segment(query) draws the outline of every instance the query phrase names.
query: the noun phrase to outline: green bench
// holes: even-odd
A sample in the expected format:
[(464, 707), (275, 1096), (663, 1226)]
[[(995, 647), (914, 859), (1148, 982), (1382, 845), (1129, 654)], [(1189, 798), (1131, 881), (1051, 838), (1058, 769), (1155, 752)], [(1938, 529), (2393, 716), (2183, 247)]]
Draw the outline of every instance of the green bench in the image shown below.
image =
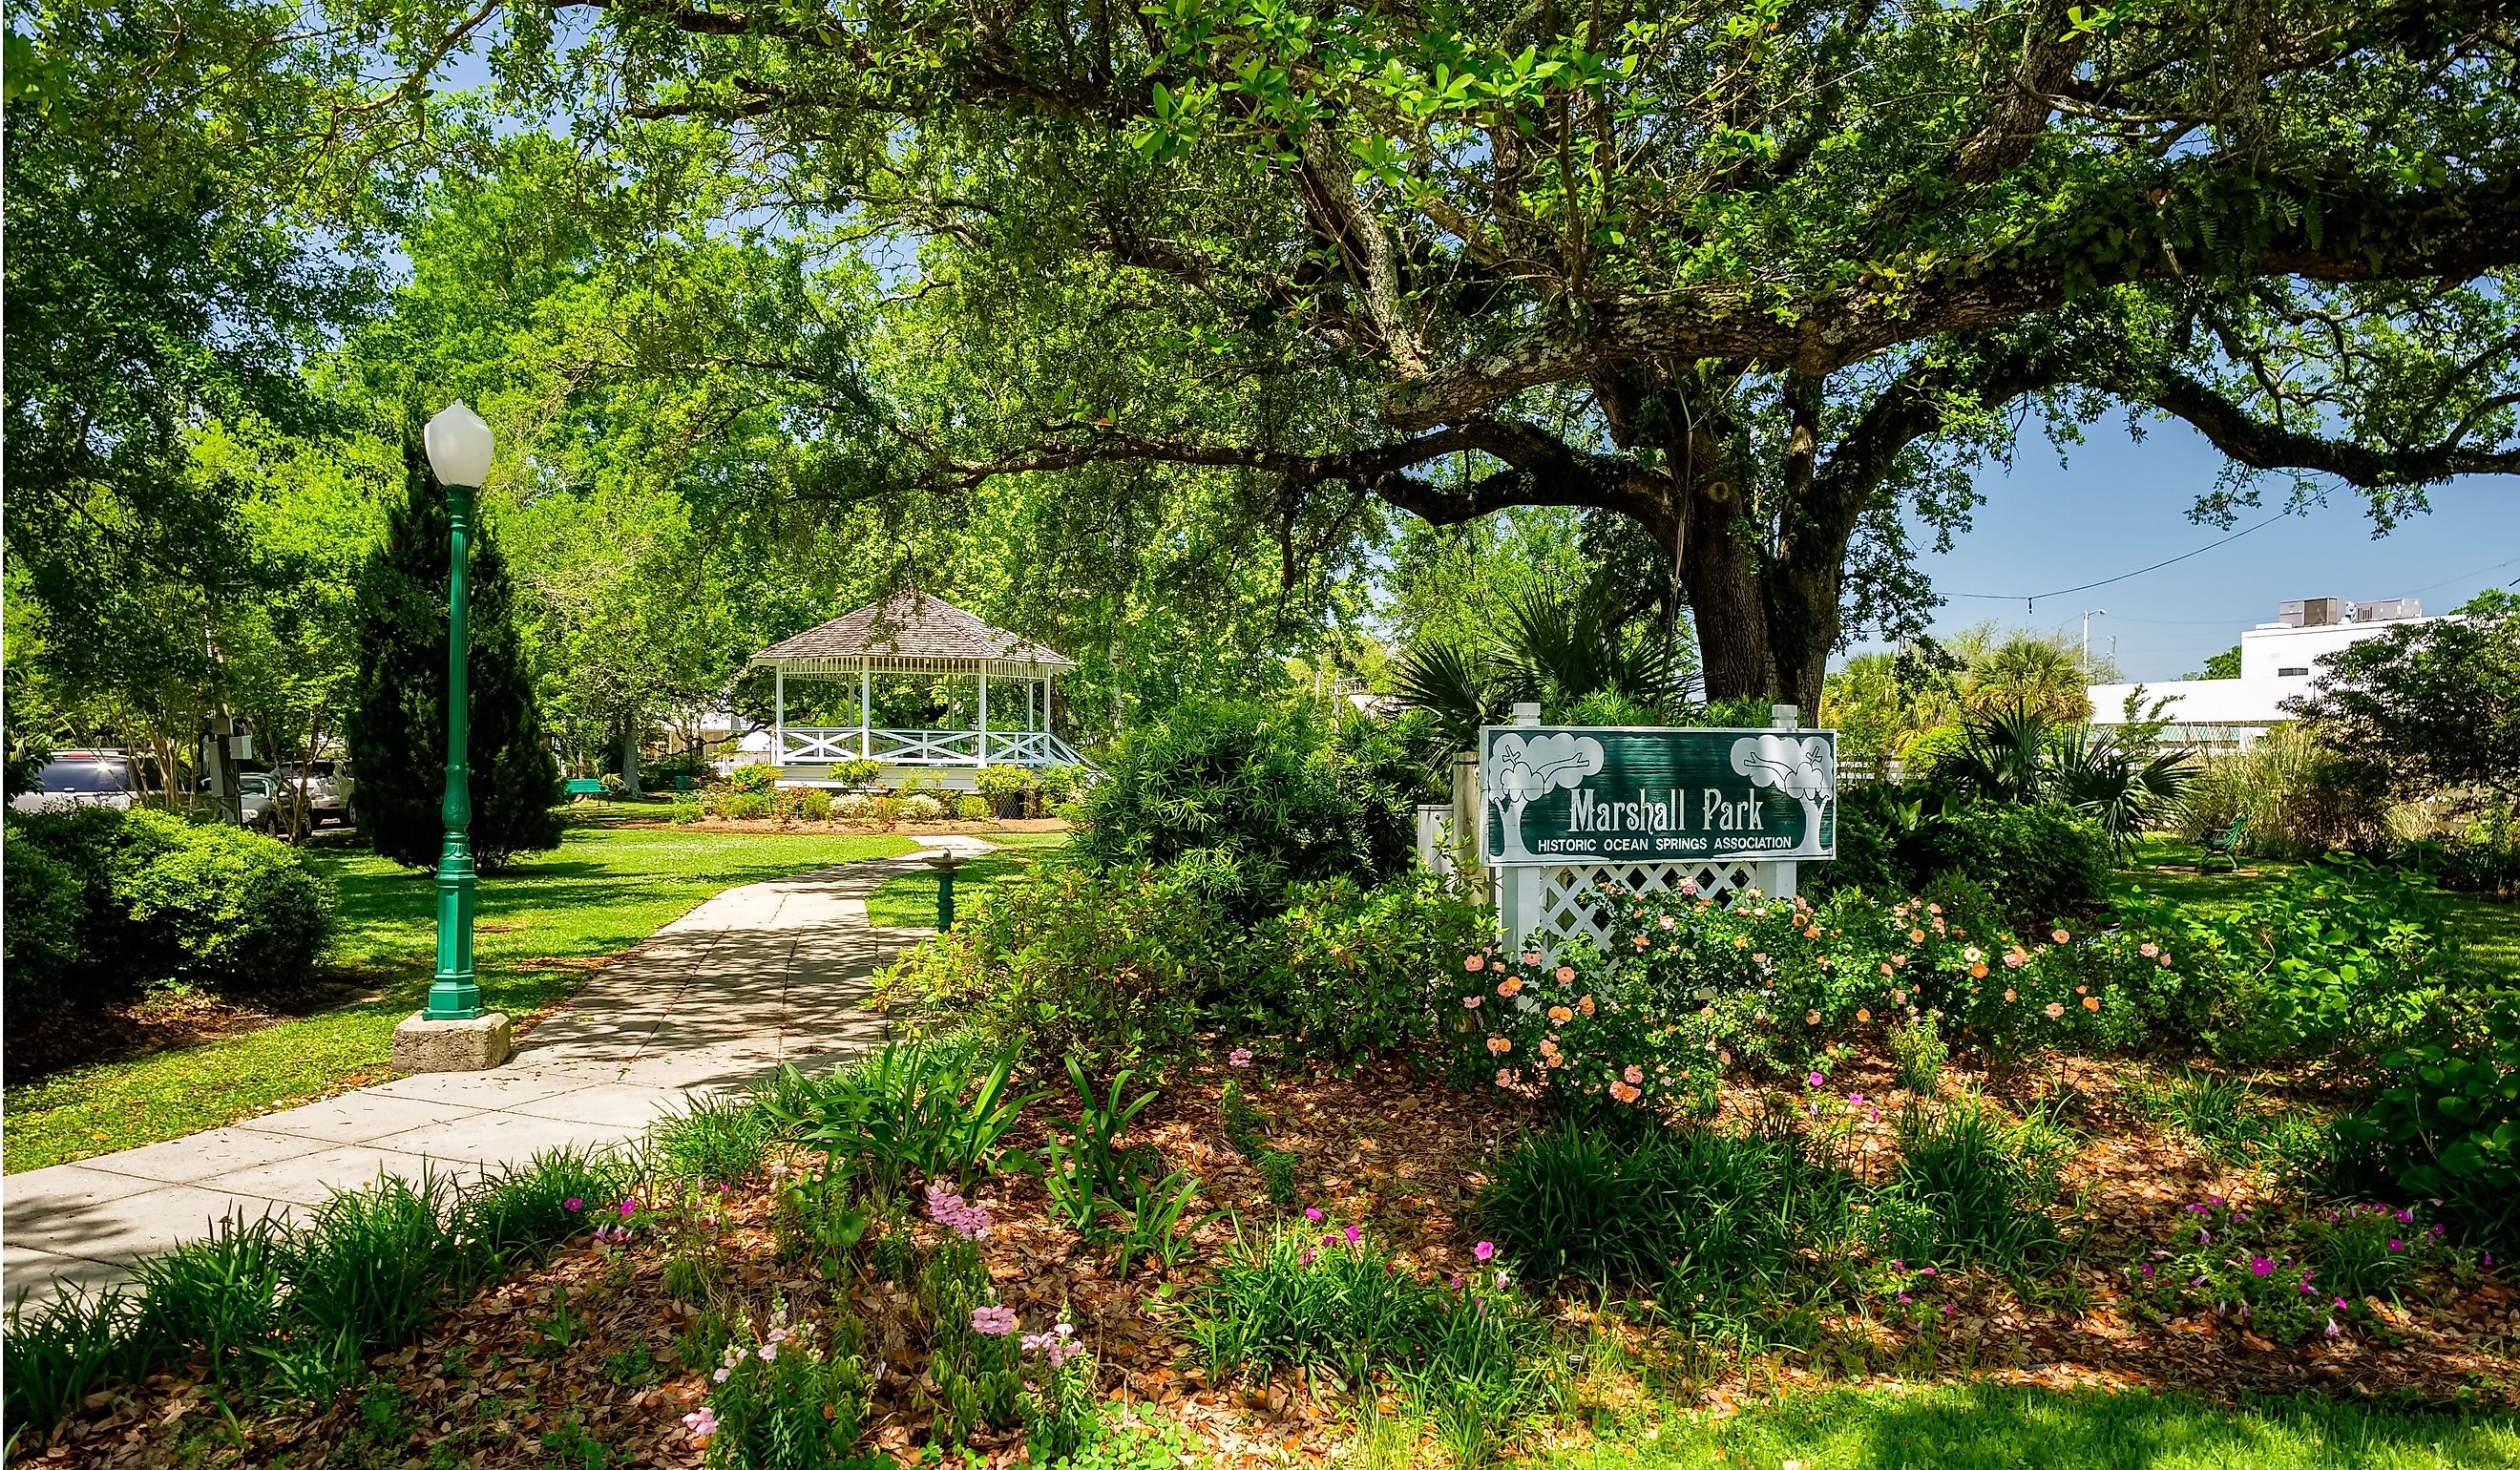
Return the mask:
[(2196, 869), (2200, 874), (2207, 870), (2207, 865), (2218, 857), (2229, 864), (2233, 871), (2237, 871), (2236, 848), (2244, 833), (2246, 823), (2245, 816), (2236, 816), (2225, 828), (2205, 834), (2201, 843), (2202, 849)]
[(565, 785), (566, 795), (572, 799), (589, 798), (599, 798), (605, 794), (604, 782), (596, 779), (570, 779)]

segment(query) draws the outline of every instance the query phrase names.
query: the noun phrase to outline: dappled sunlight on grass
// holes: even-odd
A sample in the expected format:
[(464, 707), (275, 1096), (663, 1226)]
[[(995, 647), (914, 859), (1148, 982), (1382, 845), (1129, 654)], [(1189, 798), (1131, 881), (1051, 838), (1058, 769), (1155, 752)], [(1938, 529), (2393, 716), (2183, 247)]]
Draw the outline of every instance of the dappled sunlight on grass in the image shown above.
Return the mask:
[[(340, 1005), (246, 1033), (130, 1060), (69, 1071), (6, 1092), (5, 1167), (17, 1172), (188, 1134), (383, 1076), (394, 1026), (423, 1002), (434, 966), (434, 875), (410, 871), (367, 853), (319, 852), (309, 855), (339, 890), (338, 917), (328, 963), (359, 982), (366, 993)], [(482, 878), (477, 892), (475, 958), (485, 1004), (520, 1018), (555, 1003), (582, 984), (598, 959), (623, 952), (713, 894), (731, 887), (914, 850), (910, 839), (890, 836), (697, 832), (689, 829), (578, 826), (566, 831), (562, 847)]]
[(1975, 1383), (1891, 1394), (1845, 1389), (1811, 1392), (1757, 1405), (1730, 1419), (1703, 1418), (1672, 1408), (1659, 1417), (1627, 1417), (1596, 1427), (1600, 1443), (1552, 1452), (1542, 1462), (1565, 1470), (1622, 1470), (1626, 1467), (1775, 1467), (1798, 1462), (1830, 1470), (2004, 1470), (2057, 1467), (2096, 1470), (2402, 1470), (2520, 1465), (2520, 1423), (2507, 1416), (2477, 1418), (2393, 1413), (2311, 1399), (2278, 1401), (2243, 1409), (2220, 1409), (2181, 1396), (2144, 1392), (2062, 1391)]

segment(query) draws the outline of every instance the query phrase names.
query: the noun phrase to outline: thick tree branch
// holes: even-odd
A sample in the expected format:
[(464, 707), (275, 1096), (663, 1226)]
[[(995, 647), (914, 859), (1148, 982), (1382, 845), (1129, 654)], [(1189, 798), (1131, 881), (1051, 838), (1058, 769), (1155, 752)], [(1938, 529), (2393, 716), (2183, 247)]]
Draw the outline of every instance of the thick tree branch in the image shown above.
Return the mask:
[[(2247, 180), (2219, 162), (2057, 214), (2069, 239), (2025, 238), (2007, 248), (1955, 264), (1937, 277), (1814, 292), (1781, 315), (1772, 293), (1740, 286), (1598, 301), (1582, 321), (1525, 334), (1393, 388), (1381, 414), (1395, 427), (1416, 428), (1476, 416), (1525, 388), (1590, 376), (1604, 364), (1642, 357), (1729, 358), (1819, 376), (1907, 342), (2016, 321), (2100, 288), (2213, 274), (2283, 276), (2337, 283), (2430, 277), (2460, 281), (2520, 260), (2520, 175), (2425, 192), (2386, 191), (2355, 180), (2322, 189), (2317, 181)], [(2254, 240), (2256, 248), (2218, 263), (2202, 242)]]
[(2114, 380), (2103, 374), (2078, 380), (2161, 409), (2198, 428), (2222, 452), (2238, 463), (2260, 469), (2302, 469), (2331, 474), (2362, 488), (2429, 484), (2460, 474), (2520, 472), (2520, 448), (2484, 448), (2467, 445), (2457, 433), (2435, 444), (2398, 451), (2377, 449), (2348, 440), (2299, 432), (2267, 423), (2200, 381), (2181, 374), (2160, 371), (2133, 380)]

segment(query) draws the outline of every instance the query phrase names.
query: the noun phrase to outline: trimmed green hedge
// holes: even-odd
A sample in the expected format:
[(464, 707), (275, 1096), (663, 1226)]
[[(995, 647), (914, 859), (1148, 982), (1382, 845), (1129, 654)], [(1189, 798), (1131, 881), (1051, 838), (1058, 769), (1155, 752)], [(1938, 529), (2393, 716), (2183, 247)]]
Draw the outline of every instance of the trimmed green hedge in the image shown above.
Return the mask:
[(154, 985), (188, 985), (233, 997), (266, 993), (304, 979), (329, 937), (336, 897), (327, 883), (286, 843), (232, 827), (192, 824), (165, 813), (88, 808), (9, 818), (7, 827), (7, 1011), (15, 1019), (68, 1006), (98, 1005)]

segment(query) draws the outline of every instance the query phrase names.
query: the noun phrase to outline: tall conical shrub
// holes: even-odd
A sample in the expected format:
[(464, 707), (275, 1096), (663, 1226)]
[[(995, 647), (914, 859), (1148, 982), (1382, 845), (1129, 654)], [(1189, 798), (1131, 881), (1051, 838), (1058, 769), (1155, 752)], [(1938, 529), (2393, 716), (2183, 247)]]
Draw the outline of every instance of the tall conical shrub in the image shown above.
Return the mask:
[[(386, 534), (361, 567), (357, 596), (360, 661), (355, 700), (344, 730), (354, 769), (352, 803), (360, 826), (379, 854), (414, 869), (435, 868), (441, 850), (446, 731), (450, 521), (443, 490), (435, 484), (415, 428), (405, 435), (405, 503), (389, 512)], [(491, 870), (522, 852), (554, 849), (562, 838), (560, 769), (549, 748), (513, 614), (514, 589), (494, 541), (476, 518), (472, 545), (469, 639), (472, 843), (478, 868)]]

